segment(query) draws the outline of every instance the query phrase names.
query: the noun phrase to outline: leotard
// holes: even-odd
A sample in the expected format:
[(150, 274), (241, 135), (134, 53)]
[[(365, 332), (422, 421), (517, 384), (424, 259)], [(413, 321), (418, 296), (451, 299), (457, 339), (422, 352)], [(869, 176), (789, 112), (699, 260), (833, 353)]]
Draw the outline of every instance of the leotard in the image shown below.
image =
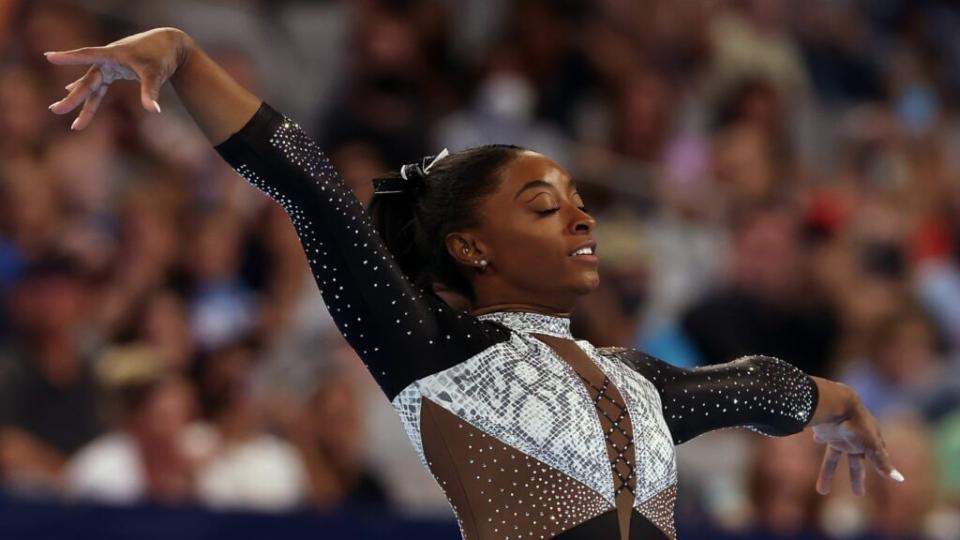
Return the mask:
[(571, 335), (569, 318), (539, 313), (500, 311), (475, 316), (448, 306), (439, 297), (412, 284), (395, 263), (365, 211), (325, 155), (298, 125), (264, 103), (242, 129), (215, 149), (242, 176), (281, 205), (294, 224), (320, 292), (340, 332), (359, 355), (397, 411), (416, 452), (448, 496), (464, 538), (662, 539), (675, 537), (673, 509), (676, 496), (675, 446), (713, 429), (741, 426), (774, 436), (797, 433), (810, 421), (819, 399), (814, 381), (789, 363), (771, 357), (753, 356), (710, 367), (683, 370), (636, 350), (596, 347)]

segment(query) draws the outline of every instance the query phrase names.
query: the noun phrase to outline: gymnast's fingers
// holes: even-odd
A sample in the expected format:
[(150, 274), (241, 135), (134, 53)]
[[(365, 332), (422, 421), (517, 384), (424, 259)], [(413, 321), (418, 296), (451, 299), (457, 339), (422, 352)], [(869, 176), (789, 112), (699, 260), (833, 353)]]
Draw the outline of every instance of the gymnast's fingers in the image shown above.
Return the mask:
[(83, 107), (71, 126), (71, 130), (81, 130), (89, 125), (96, 113), (103, 99), (107, 92), (109, 85), (101, 85), (93, 94), (89, 96), (85, 102)]
[(857, 496), (862, 496), (865, 492), (865, 469), (863, 466), (864, 454), (847, 454), (847, 458), (849, 466), (850, 479), (853, 493)]
[(94, 64), (111, 60), (110, 49), (107, 45), (102, 47), (87, 47), (66, 51), (55, 51), (45, 52), (44, 55), (50, 63), (60, 65), (71, 65)]
[(163, 85), (163, 79), (157, 75), (155, 71), (150, 69), (137, 69), (137, 75), (140, 81), (141, 104), (147, 111), (160, 113), (161, 110), (157, 100), (159, 96), (160, 87)]
[(818, 478), (816, 488), (819, 494), (825, 495), (830, 493), (832, 483), (842, 452), (829, 445), (825, 452), (819, 477)]
[(905, 477), (893, 466), (888, 453), (881, 440), (880, 444), (877, 448), (866, 451), (866, 456), (876, 469), (881, 475), (892, 479), (899, 482), (903, 482)]
[(65, 98), (49, 106), (49, 109), (56, 114), (65, 114), (70, 112), (82, 103), (97, 90), (98, 90), (102, 83), (102, 74), (98, 66), (92, 66), (87, 72), (73, 87)]

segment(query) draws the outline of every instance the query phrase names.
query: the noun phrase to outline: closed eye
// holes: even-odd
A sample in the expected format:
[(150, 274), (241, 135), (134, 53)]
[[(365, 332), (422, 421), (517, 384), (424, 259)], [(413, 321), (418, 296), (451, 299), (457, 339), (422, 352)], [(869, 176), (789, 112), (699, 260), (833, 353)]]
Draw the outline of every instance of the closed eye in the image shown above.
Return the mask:
[[(543, 215), (548, 215), (556, 212), (561, 208), (558, 207), (554, 208), (534, 211), (538, 214)], [(589, 209), (585, 206), (579, 206), (578, 209), (585, 213), (589, 213)]]

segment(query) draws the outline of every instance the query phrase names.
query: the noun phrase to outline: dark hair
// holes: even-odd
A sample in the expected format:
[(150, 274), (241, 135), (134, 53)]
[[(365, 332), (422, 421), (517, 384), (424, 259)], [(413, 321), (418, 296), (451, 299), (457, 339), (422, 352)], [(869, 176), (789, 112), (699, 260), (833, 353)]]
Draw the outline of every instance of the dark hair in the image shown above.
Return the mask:
[[(474, 300), (472, 285), (446, 249), (446, 235), (476, 225), (478, 221), (477, 210), (483, 199), (495, 192), (500, 183), (499, 170), (525, 148), (504, 144), (489, 144), (468, 149), (451, 154), (436, 162), (424, 177), (419, 187), (395, 193), (375, 193), (369, 207), (374, 226), (404, 273), (417, 285), (430, 291), (434, 282), (441, 282), (450, 289)], [(402, 177), (398, 171), (384, 177), (398, 179)]]

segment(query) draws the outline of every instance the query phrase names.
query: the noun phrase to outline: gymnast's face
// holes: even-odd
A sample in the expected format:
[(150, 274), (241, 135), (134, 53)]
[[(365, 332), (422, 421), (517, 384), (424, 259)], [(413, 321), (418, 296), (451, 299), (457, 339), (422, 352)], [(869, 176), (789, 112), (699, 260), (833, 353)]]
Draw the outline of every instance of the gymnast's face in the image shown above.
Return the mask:
[(545, 307), (558, 311), (569, 311), (577, 297), (594, 290), (599, 283), (596, 243), (592, 235), (595, 221), (586, 211), (582, 200), (568, 174), (552, 160), (537, 152), (523, 151), (501, 169), (499, 189), (481, 203), (479, 225), (461, 236), (466, 244), (447, 242), (454, 256), (468, 265), (479, 258), (489, 261), (486, 271), (474, 273), (473, 285), (477, 296), (477, 306), (506, 303), (521, 303)]

